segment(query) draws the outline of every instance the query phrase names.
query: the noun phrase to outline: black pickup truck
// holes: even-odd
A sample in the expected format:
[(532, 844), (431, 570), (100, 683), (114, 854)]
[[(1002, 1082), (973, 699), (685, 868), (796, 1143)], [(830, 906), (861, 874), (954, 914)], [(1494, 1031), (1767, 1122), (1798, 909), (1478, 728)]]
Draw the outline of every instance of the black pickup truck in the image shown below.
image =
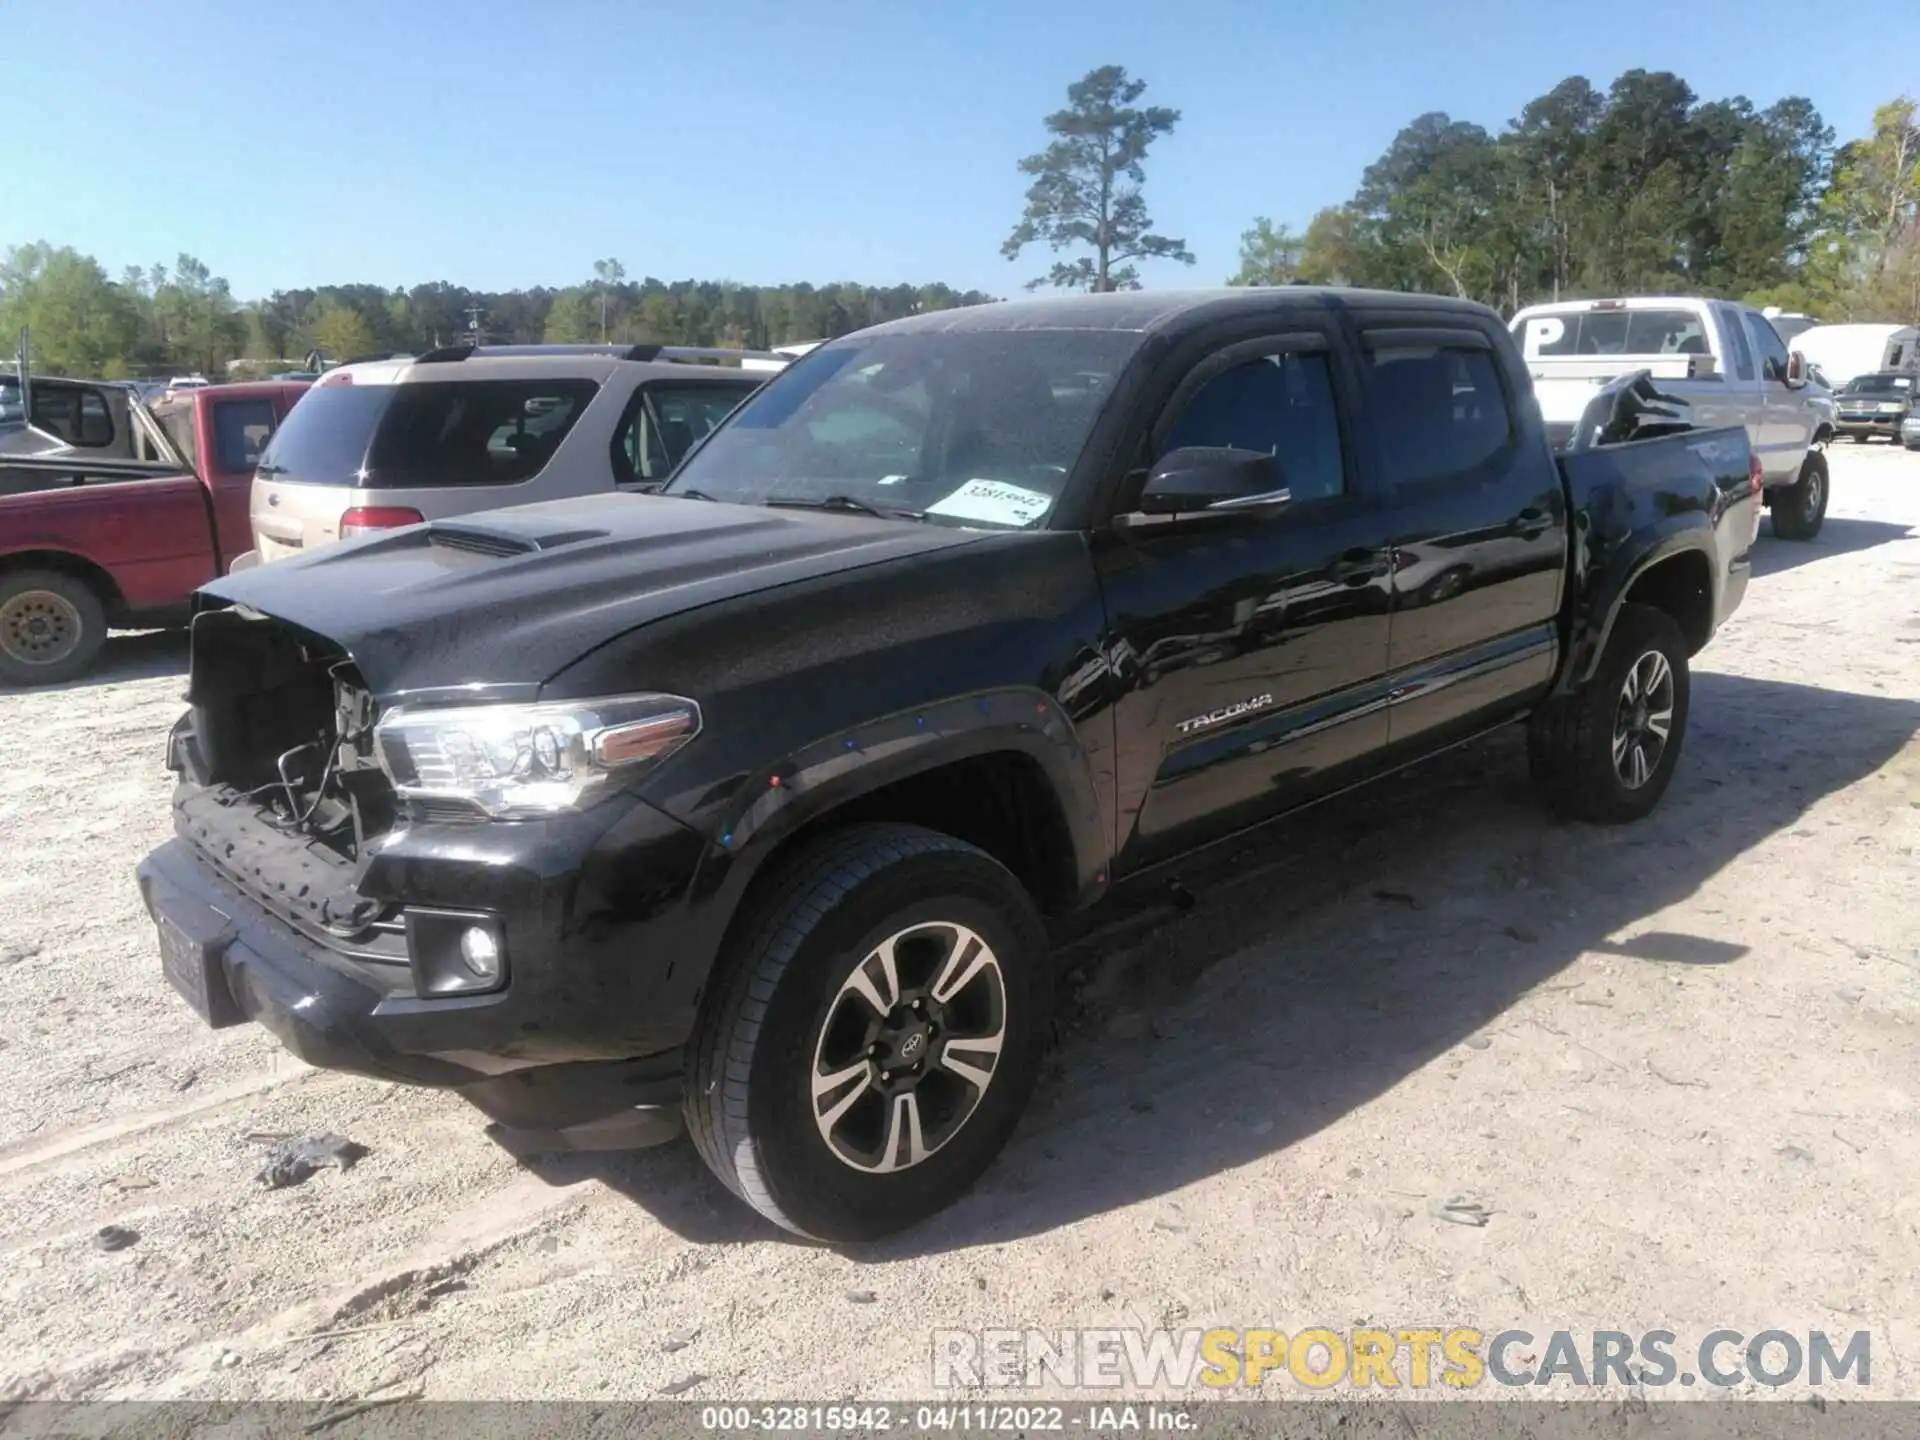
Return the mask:
[(778, 1225), (835, 1242), (875, 1235), (927, 1216), (966, 1188), (1009, 1136), (1034, 1085), (1052, 997), (1048, 938), (1086, 906), (1229, 836), (1508, 722), (1529, 721), (1533, 772), (1561, 812), (1603, 823), (1644, 816), (1672, 777), (1687, 724), (1689, 662), (1743, 595), (1758, 518), (1759, 473), (1742, 430), (1698, 430), (1641, 376), (1609, 387), (1559, 456), (1550, 448), (1513, 340), (1491, 310), (1447, 299), (1299, 288), (1080, 296), (918, 316), (824, 344), (773, 381), (694, 452), (661, 494), (552, 502), (397, 530), (213, 582), (193, 626), (189, 705), (168, 741), (177, 834), (138, 870), (168, 979), (212, 1025), (259, 1021), (311, 1063), (462, 1092), (512, 1136), (603, 1149), (667, 1139), (685, 1127), (724, 1182)]

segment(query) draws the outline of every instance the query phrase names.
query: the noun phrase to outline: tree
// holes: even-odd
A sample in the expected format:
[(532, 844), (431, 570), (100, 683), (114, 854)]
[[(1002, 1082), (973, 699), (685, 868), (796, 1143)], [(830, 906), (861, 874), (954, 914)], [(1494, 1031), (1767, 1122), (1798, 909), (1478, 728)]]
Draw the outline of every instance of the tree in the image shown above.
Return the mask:
[[(152, 303), (172, 354), (192, 370), (209, 375), (216, 375), (245, 343), (245, 327), (238, 314), (227, 280), (212, 275), (208, 267), (190, 254), (178, 255), (171, 278), (155, 287)], [(155, 266), (155, 274), (165, 273)]]
[(304, 326), (307, 345), (320, 351), (330, 360), (339, 361), (373, 351), (377, 344), (372, 328), (358, 310), (338, 300), (324, 298), (317, 301), (307, 317)]
[[(582, 343), (591, 339), (594, 326), (594, 303), (591, 294), (583, 288), (565, 290), (556, 295), (547, 313), (542, 338), (545, 343)], [(603, 307), (600, 323), (603, 338), (605, 324)], [(600, 302), (604, 308), (604, 293)]]
[(1181, 112), (1163, 107), (1133, 108), (1146, 89), (1146, 82), (1129, 78), (1123, 67), (1105, 65), (1068, 87), (1069, 106), (1046, 117), (1043, 124), (1057, 138), (1043, 151), (1020, 160), (1019, 171), (1035, 178), (1026, 195), (1026, 211), (1001, 249), (1006, 259), (1015, 260), (1028, 245), (1044, 240), (1054, 252), (1085, 246), (1094, 254), (1054, 264), (1049, 274), (1027, 283), (1030, 290), (1046, 285), (1102, 291), (1138, 288), (1137, 259), (1162, 258), (1195, 263), (1183, 241), (1154, 234), (1144, 199), (1144, 161), (1152, 142), (1173, 131)]
[(30, 330), (31, 362), (36, 370), (55, 374), (102, 375), (110, 365), (123, 367), (139, 339), (140, 315), (128, 292), (111, 282), (94, 258), (41, 242), (14, 247), (0, 261), (0, 354), (11, 354), (23, 328)]
[(1238, 270), (1227, 284), (1246, 286), (1266, 286), (1287, 284), (1297, 277), (1305, 238), (1284, 226), (1276, 226), (1268, 217), (1256, 217), (1253, 226), (1241, 234)]
[(1859, 266), (1861, 280), (1868, 289), (1878, 283), (1916, 224), (1916, 210), (1920, 205), (1920, 124), (1916, 124), (1916, 102), (1903, 97), (1875, 111), (1873, 135), (1844, 147), (1835, 158), (1833, 184), (1825, 205), (1827, 226), (1841, 238)]
[(599, 310), (600, 338), (603, 343), (608, 340), (608, 305), (609, 289), (620, 285), (625, 279), (624, 267), (618, 260), (609, 258), (595, 261), (593, 266), (599, 285)]
[[(1497, 135), (1438, 111), (1414, 118), (1363, 176), (1351, 201), (1317, 214), (1301, 242), (1295, 269), (1303, 280), (1463, 294), (1511, 312), (1527, 303), (1572, 295), (1674, 290), (1736, 296), (1858, 292), (1871, 268), (1865, 258), (1868, 204), (1837, 207), (1827, 186), (1833, 135), (1809, 100), (1790, 96), (1760, 110), (1745, 97), (1700, 101), (1678, 75), (1634, 70), (1602, 89), (1575, 75), (1533, 100)], [(1880, 144), (1900, 173), (1899, 122), (1891, 121)]]

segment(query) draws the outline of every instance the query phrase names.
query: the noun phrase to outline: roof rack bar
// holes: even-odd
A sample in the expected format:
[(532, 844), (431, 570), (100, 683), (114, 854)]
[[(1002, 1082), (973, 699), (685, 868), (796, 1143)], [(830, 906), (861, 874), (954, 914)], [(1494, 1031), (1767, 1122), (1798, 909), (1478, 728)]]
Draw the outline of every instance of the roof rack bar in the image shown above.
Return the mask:
[(672, 360), (733, 360), (744, 359), (771, 360), (789, 363), (794, 357), (771, 351), (737, 349), (721, 347), (667, 346), (654, 347), (657, 352), (656, 358)]
[(777, 352), (734, 348), (616, 343), (603, 344), (530, 344), (484, 345), (461, 344), (437, 348), (413, 357), (414, 363), (447, 363), (464, 361), (470, 357), (555, 356), (603, 356), (633, 361), (736, 361), (746, 359), (790, 363), (795, 357)]

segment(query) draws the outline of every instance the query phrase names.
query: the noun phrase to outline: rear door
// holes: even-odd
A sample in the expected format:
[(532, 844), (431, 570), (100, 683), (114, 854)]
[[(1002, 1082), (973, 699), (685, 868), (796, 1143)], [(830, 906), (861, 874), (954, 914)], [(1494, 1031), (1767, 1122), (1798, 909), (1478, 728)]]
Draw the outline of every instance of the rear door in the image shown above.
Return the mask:
[(1393, 618), (1389, 651), (1389, 738), (1394, 747), (1423, 748), (1469, 732), (1551, 682), (1558, 651), (1557, 620), (1566, 570), (1568, 516), (1559, 472), (1525, 398), (1526, 374), (1494, 333), (1453, 317), (1428, 323), (1399, 321), (1363, 332), (1368, 433), (1391, 508)]
[(1115, 720), (1123, 866), (1132, 869), (1226, 834), (1336, 787), (1386, 739), (1382, 680), (1388, 651), (1387, 516), (1351, 459), (1348, 426), (1354, 392), (1351, 362), (1325, 317), (1307, 313), (1271, 334), (1220, 345), (1185, 372), (1138, 449), (1141, 465), (1178, 447), (1229, 446), (1275, 455), (1292, 500), (1252, 520), (1169, 524), (1096, 546), (1096, 559), (1111, 629), (1105, 652), (1125, 656)]

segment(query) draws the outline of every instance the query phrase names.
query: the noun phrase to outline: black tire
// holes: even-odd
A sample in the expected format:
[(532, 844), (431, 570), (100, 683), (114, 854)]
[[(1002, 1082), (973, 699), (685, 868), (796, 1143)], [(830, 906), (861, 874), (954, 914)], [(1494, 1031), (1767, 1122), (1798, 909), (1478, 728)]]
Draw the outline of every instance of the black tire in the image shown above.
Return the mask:
[(0, 575), (0, 682), (18, 687), (61, 683), (84, 673), (95, 661), (108, 635), (105, 608), (98, 594), (84, 581), (61, 572), (25, 570)]
[[(1532, 775), (1548, 805), (1564, 817), (1598, 823), (1619, 823), (1642, 818), (1656, 807), (1672, 777), (1685, 738), (1690, 690), (1687, 646), (1676, 622), (1663, 611), (1631, 603), (1623, 607), (1596, 673), (1581, 690), (1556, 700), (1535, 713), (1529, 729), (1529, 758)], [(1643, 781), (1632, 784), (1615, 756), (1628, 676), (1638, 668), (1643, 679), (1652, 666), (1640, 669), (1649, 656), (1660, 655), (1671, 678), (1668, 731)]]
[(1773, 534), (1778, 538), (1803, 541), (1813, 539), (1821, 530), (1830, 492), (1829, 470), (1823, 453), (1815, 449), (1806, 456), (1798, 479), (1794, 485), (1776, 491), (1771, 507)]
[[(777, 1226), (827, 1243), (869, 1240), (911, 1225), (951, 1203), (975, 1181), (1002, 1148), (1030, 1098), (1049, 1027), (1052, 981), (1045, 930), (1028, 894), (1011, 873), (978, 848), (933, 831), (899, 824), (862, 824), (835, 831), (804, 847), (756, 885), (718, 972), (693, 1043), (685, 1104), (688, 1128), (701, 1157), (727, 1186)], [(976, 1096), (946, 1135), (924, 1158), (884, 1174), (841, 1157), (816, 1119), (855, 1091), (855, 1081), (822, 1096), (808, 1078), (819, 1074), (830, 1036), (845, 1030), (854, 971), (878, 978), (871, 964), (882, 941), (924, 925), (925, 935), (902, 938), (894, 995), (904, 1006), (914, 993), (908, 947), (940, 944), (966, 926), (998, 961), (1000, 1046), (985, 1086), (974, 1089), (945, 1069), (952, 1038), (916, 1047), (928, 1068), (920, 1090), (936, 1123), (940, 1098), (949, 1088)], [(878, 1103), (879, 1155), (897, 1133), (922, 1136), (900, 1122), (899, 1101), (879, 1088), (901, 1045), (896, 1031), (877, 1041), (871, 1025), (854, 1051), (854, 1067), (887, 1046), (890, 1059), (873, 1061), (849, 1115), (856, 1124)], [(855, 1027), (874, 1011), (862, 1001), (852, 1009)], [(926, 1120), (916, 1098), (914, 1123)]]

